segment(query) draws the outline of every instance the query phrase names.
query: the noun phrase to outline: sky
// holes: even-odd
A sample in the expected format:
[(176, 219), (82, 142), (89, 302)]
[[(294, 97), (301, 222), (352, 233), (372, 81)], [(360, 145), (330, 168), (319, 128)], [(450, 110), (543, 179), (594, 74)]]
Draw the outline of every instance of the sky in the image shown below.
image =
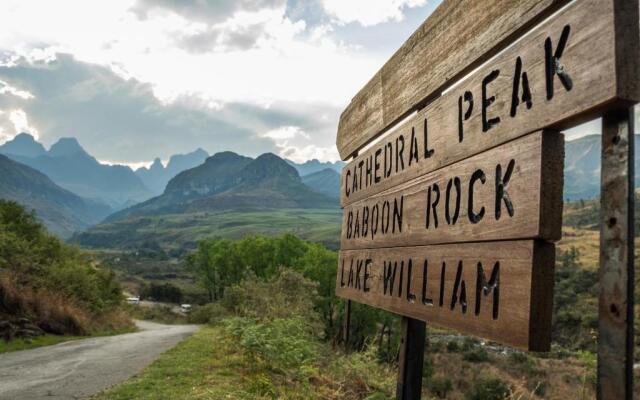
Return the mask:
[[(349, 101), (441, 2), (437, 0), (120, 0), (98, 1), (76, 0), (2, 0), (0, 7), (0, 144), (25, 130), (48, 147), (62, 137), (76, 137), (86, 150), (103, 162), (128, 164), (133, 167), (150, 164), (156, 156), (166, 162), (170, 156), (202, 148), (211, 153), (229, 150), (253, 157), (268, 151), (299, 162), (314, 158), (329, 162), (339, 159), (335, 145), (338, 117)], [(569, 132), (568, 139), (600, 131), (597, 121)]]
[(270, 151), (298, 162), (314, 158), (326, 161), (338, 160), (335, 138), (339, 116), (352, 97), (440, 3), (435, 0), (124, 0), (95, 1), (79, 0), (3, 0), (0, 10), (0, 143), (10, 139), (21, 131), (27, 131), (48, 147), (62, 137), (76, 137), (84, 148), (101, 161), (135, 166), (150, 163), (156, 156), (166, 161), (171, 155), (192, 151), (199, 147), (211, 153), (228, 150), (251, 156)]

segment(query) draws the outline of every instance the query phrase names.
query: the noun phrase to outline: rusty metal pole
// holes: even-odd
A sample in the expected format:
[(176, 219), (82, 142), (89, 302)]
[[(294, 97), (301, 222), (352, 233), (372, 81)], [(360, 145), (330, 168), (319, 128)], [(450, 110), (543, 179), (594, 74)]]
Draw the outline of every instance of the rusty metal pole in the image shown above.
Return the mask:
[(601, 174), (600, 254), (599, 279), (598, 362), (597, 399), (602, 400), (633, 399), (634, 286), (634, 117), (632, 108), (610, 112), (603, 116)]

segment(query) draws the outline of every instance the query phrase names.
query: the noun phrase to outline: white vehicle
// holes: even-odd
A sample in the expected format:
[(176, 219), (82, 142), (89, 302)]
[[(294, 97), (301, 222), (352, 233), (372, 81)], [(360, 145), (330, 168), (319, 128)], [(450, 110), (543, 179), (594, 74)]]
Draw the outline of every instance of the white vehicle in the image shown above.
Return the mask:
[(182, 304), (180, 307), (181, 312), (186, 314), (190, 312), (192, 307), (190, 304)]
[(127, 303), (133, 305), (139, 305), (140, 301), (140, 298), (138, 297), (128, 297), (127, 299)]

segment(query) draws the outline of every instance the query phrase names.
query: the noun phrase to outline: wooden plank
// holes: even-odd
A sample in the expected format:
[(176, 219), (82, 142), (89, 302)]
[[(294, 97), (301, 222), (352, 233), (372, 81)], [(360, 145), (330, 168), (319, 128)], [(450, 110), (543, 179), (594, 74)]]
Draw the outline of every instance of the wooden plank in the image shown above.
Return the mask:
[(547, 240), (557, 240), (561, 237), (563, 165), (563, 135), (556, 132), (544, 131), (531, 134), (445, 168), (436, 171), (385, 192), (347, 206), (344, 210), (341, 234), (341, 249), (371, 248), (492, 240), (541, 238)]
[(621, 110), (603, 116), (602, 152), (600, 246), (598, 344), (598, 374), (597, 397), (602, 400), (611, 399), (629, 399), (633, 398), (634, 295), (634, 174), (633, 111)]
[(344, 250), (340, 251), (336, 290), (337, 295), (392, 312), (522, 349), (545, 351), (549, 350), (550, 341), (555, 251), (553, 244), (534, 241), (506, 241), (502, 242), (472, 243), (382, 249)]
[(428, 99), (438, 95), (449, 83), (455, 81), (494, 55), (521, 34), (568, 2), (567, 0), (475, 0), (469, 1), (445, 0), (376, 74), (373, 78), (353, 99), (340, 118), (337, 141), (337, 146), (341, 157), (345, 159), (385, 128), (397, 121)]
[[(486, 150), (533, 131), (549, 127), (563, 128), (614, 105), (626, 81), (635, 73), (616, 65), (616, 29), (613, 24), (612, 0), (581, 0), (571, 5), (533, 31), (527, 36), (401, 125), (398, 129), (358, 156), (342, 170), (341, 202), (344, 206), (432, 171)], [(559, 60), (572, 83), (568, 91), (556, 73), (547, 79), (547, 54), (545, 46), (549, 39), (552, 52), (556, 56), (564, 33), (566, 44)], [(549, 99), (548, 82), (553, 82), (553, 96)], [(635, 89), (624, 94), (635, 97)], [(486, 100), (483, 108), (483, 86)], [(517, 89), (514, 103), (514, 85)]]
[(398, 367), (398, 377), (396, 391), (396, 399), (401, 400), (421, 400), (424, 357), (426, 333), (426, 324), (422, 321), (407, 317), (402, 317), (401, 326), (400, 349)]

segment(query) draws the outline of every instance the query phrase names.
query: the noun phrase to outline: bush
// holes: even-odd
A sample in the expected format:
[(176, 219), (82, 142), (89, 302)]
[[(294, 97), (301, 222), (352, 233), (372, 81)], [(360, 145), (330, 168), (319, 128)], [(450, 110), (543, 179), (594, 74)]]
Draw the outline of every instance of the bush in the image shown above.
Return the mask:
[(184, 296), (182, 290), (178, 287), (170, 283), (166, 283), (162, 284), (151, 283), (150, 285), (145, 285), (142, 289), (140, 295), (142, 299), (150, 299), (161, 302), (178, 303), (182, 302)]
[(490, 360), (489, 354), (485, 348), (481, 347), (477, 347), (468, 350), (463, 353), (463, 360), (476, 363), (481, 362), (486, 362)]
[(460, 351), (460, 347), (457, 341), (456, 340), (452, 340), (446, 343), (448, 344), (446, 346), (447, 352), (453, 353), (458, 352)]
[(507, 385), (499, 379), (493, 378), (488, 378), (473, 382), (469, 389), (465, 392), (465, 400), (502, 400), (508, 398), (510, 391)]
[(224, 316), (228, 315), (226, 310), (221, 304), (217, 303), (213, 303), (200, 306), (194, 306), (189, 316), (189, 322), (197, 324), (211, 324), (220, 321)]
[(311, 365), (318, 355), (318, 344), (313, 330), (303, 318), (276, 318), (271, 320), (261, 321), (250, 318), (235, 317), (225, 320), (225, 327), (228, 333), (235, 338), (240, 349), (244, 355), (250, 358), (252, 363), (259, 364), (263, 367), (282, 374), (303, 375), (304, 371), (302, 367)]
[(453, 384), (450, 379), (445, 377), (436, 376), (427, 381), (427, 386), (428, 390), (434, 395), (440, 398), (446, 398), (449, 391), (453, 390)]
[[(122, 314), (116, 312), (124, 304), (122, 292), (113, 272), (105, 269), (97, 268), (93, 260), (76, 248), (65, 244), (47, 232), (34, 215), (15, 202), (0, 200), (0, 318), (13, 319), (24, 317), (31, 319), (36, 324), (46, 322), (66, 326), (65, 333), (80, 334), (103, 329), (103, 325), (110, 327), (120, 324), (131, 326), (131, 320), (122, 320)], [(109, 315), (115, 316), (112, 321), (107, 320)]]

